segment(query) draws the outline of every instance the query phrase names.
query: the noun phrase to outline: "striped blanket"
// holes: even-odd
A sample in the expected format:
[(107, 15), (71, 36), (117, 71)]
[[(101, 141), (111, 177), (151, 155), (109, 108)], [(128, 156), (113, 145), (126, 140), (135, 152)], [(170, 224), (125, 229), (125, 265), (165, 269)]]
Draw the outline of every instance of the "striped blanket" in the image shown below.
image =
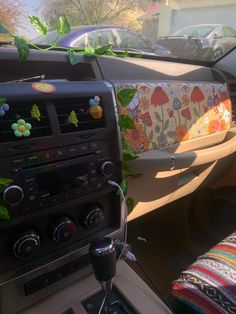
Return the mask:
[(236, 314), (236, 232), (235, 232), (213, 248), (207, 253), (204, 255), (199, 257), (195, 263), (189, 267), (186, 271), (182, 272), (180, 278), (173, 283), (173, 289), (172, 287), (173, 294), (176, 298), (192, 307), (195, 310), (200, 313), (215, 314)]

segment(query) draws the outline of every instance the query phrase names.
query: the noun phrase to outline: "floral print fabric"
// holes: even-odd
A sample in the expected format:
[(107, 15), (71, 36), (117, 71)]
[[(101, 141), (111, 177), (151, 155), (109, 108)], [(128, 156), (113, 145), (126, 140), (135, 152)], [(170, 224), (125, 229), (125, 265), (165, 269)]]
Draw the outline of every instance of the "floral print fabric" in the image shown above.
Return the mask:
[(115, 86), (117, 95), (123, 89), (136, 89), (135, 95), (126, 108), (118, 101), (119, 114), (129, 114), (136, 126), (136, 130), (128, 130), (126, 133), (126, 139), (135, 152), (139, 153), (168, 146), (184, 141), (227, 130), (231, 127), (231, 103), (226, 84), (216, 83), (181, 83), (164, 82), (166, 83), (144, 83), (118, 84)]

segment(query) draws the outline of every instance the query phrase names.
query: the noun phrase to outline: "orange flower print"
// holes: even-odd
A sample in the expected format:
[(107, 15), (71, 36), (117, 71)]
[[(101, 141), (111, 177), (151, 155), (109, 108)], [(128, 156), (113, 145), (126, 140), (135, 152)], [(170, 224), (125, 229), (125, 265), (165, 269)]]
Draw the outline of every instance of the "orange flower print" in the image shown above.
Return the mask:
[(217, 120), (211, 120), (209, 123), (208, 128), (208, 132), (209, 134), (213, 134), (219, 131), (220, 129), (220, 122)]
[(223, 119), (219, 121), (219, 127), (220, 131), (225, 131), (227, 128), (225, 120), (224, 121)]
[(225, 108), (230, 112), (232, 111), (232, 107), (231, 100), (229, 99), (225, 100), (223, 102)]
[(148, 138), (146, 134), (143, 129), (143, 126), (139, 124), (136, 124), (136, 130), (127, 130), (126, 135), (126, 139), (128, 143), (136, 152), (140, 152), (147, 151), (149, 147), (149, 143)]
[(188, 130), (185, 125), (180, 125), (180, 126), (176, 128), (175, 133), (175, 138), (176, 142), (178, 142), (185, 141), (189, 139), (189, 135)]
[(140, 108), (146, 111), (146, 109), (147, 111), (150, 105), (149, 100), (147, 97), (146, 97), (144, 96), (140, 98)]

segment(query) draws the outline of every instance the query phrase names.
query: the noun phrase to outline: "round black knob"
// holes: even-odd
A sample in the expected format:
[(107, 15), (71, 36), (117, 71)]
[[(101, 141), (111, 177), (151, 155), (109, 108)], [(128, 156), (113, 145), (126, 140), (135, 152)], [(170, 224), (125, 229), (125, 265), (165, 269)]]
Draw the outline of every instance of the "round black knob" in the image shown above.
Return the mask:
[(88, 229), (96, 228), (101, 225), (104, 221), (105, 217), (103, 208), (98, 204), (94, 203), (95, 204), (90, 204), (88, 205), (84, 208), (83, 209), (81, 213), (80, 220), (83, 226), (87, 228)]
[(60, 243), (65, 242), (71, 239), (75, 234), (77, 229), (75, 223), (69, 218), (65, 216), (55, 220), (55, 221), (52, 225), (52, 237), (55, 242)]
[(38, 234), (33, 230), (28, 230), (17, 236), (14, 242), (13, 247), (13, 253), (17, 258), (22, 259), (26, 259), (31, 256), (35, 254), (35, 253), (40, 247), (40, 238)]
[(3, 193), (3, 199), (7, 204), (11, 206), (15, 206), (19, 204), (22, 200), (24, 196), (24, 192), (23, 192), (22, 188), (16, 185), (12, 185), (5, 189)]
[(99, 166), (100, 173), (105, 177), (107, 177), (111, 176), (114, 172), (114, 164), (110, 161), (103, 161)]
[(96, 279), (99, 281), (104, 282), (110, 280), (115, 276), (116, 272), (116, 252), (114, 242), (112, 239), (108, 238), (103, 238), (105, 239), (98, 240), (91, 243), (89, 250), (89, 254), (92, 265)]

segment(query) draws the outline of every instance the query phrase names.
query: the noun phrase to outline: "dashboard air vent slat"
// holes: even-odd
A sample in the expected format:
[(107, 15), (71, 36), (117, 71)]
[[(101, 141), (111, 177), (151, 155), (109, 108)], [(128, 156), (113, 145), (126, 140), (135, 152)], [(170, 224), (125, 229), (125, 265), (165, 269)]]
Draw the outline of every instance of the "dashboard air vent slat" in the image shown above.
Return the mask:
[[(94, 119), (90, 113), (89, 100), (95, 96), (90, 97), (85, 97), (81, 98), (73, 99), (58, 100), (54, 102), (60, 127), (62, 133), (69, 133), (94, 129), (101, 128), (105, 127), (105, 123), (104, 112), (102, 117), (98, 119)], [(69, 118), (72, 111), (74, 111), (78, 120), (78, 125), (77, 127), (69, 122)], [(101, 99), (100, 107), (103, 107)]]
[(45, 107), (41, 104), (37, 104), (40, 111), (41, 116), (39, 121), (31, 116), (31, 110), (34, 102), (8, 102), (10, 108), (3, 117), (0, 117), (0, 143), (8, 142), (13, 141), (18, 141), (26, 139), (27, 137), (23, 137), (18, 138), (14, 135), (14, 131), (11, 129), (11, 125), (17, 122), (18, 119), (23, 119), (32, 125), (31, 133), (29, 138), (33, 138), (47, 136), (51, 134), (50, 124), (48, 118)]

